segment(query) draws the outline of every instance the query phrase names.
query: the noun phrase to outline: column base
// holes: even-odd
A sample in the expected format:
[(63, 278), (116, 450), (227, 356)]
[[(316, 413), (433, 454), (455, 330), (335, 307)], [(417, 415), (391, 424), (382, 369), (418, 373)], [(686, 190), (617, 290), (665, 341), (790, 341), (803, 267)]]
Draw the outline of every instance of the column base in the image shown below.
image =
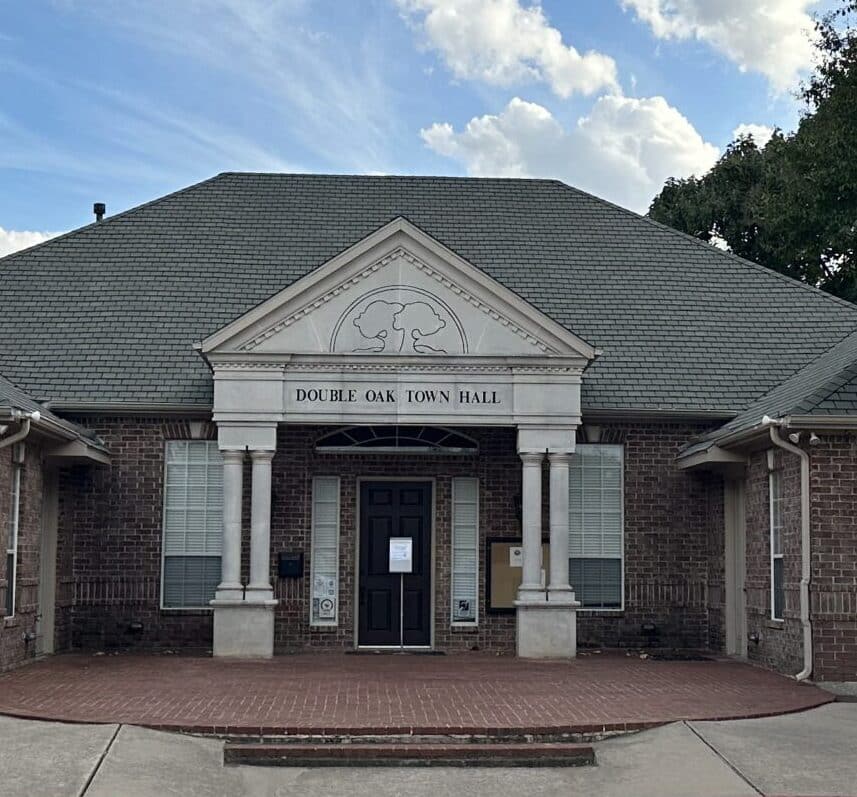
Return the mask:
[(579, 605), (573, 598), (573, 592), (571, 601), (543, 601), (539, 603), (524, 601), (516, 601), (516, 653), (518, 657), (538, 659), (553, 658), (574, 658), (576, 654), (576, 612)]
[(234, 601), (215, 600), (210, 602), (214, 612), (213, 655), (217, 657), (246, 658), (271, 658), (273, 654), (274, 632), (274, 609), (278, 602), (274, 600), (262, 602)]
[(275, 606), (277, 602), (274, 598), (272, 585), (258, 586), (248, 585), (245, 592), (244, 601), (255, 604), (262, 603), (267, 603), (273, 600)]
[(239, 602), (243, 600), (244, 596), (244, 586), (239, 582), (234, 583), (228, 582), (223, 582), (216, 588), (214, 601), (223, 602)]
[(546, 599), (546, 590), (543, 586), (537, 585), (533, 586), (525, 585), (521, 585), (518, 589), (516, 600), (516, 605), (519, 603), (543, 603)]
[(548, 587), (547, 594), (547, 600), (556, 603), (561, 603), (565, 605), (572, 605), (576, 607), (581, 605), (576, 601), (574, 590), (570, 587), (558, 587), (556, 588)]

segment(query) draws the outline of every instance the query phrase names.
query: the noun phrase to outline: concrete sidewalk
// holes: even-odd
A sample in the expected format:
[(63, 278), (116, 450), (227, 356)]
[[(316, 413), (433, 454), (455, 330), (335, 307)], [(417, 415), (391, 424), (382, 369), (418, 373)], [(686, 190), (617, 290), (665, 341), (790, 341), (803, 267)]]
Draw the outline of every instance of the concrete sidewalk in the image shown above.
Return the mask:
[(278, 797), (299, 793), (304, 797), (409, 795), (431, 797), (509, 793), (549, 795), (638, 795), (642, 797), (741, 797), (757, 795), (856, 795), (857, 787), (857, 704), (831, 704), (806, 712), (773, 718), (724, 722), (678, 723), (597, 744), (598, 767), (567, 769), (382, 769), (277, 769), (222, 766), (222, 743), (216, 740), (182, 736), (128, 726), (76, 726), (0, 717), (0, 792), (6, 797), (38, 795), (48, 797), (159, 797), (163, 795), (249, 796)]

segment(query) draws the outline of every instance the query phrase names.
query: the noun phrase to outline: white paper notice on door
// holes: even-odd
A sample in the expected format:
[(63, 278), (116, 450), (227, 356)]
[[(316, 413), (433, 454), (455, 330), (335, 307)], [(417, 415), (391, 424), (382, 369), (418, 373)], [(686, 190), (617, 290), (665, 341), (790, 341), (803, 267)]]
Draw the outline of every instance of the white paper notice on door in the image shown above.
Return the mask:
[(391, 537), (389, 540), (389, 573), (411, 573), (413, 570), (413, 540), (409, 537)]

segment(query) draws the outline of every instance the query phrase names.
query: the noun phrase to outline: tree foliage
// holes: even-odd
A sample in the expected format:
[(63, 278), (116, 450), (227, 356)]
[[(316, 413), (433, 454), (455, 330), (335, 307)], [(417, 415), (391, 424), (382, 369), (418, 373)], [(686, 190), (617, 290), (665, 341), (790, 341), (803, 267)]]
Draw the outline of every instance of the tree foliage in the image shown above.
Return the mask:
[(853, 301), (857, 301), (857, 0), (843, 0), (838, 8), (816, 21), (817, 55), (815, 70), (798, 92), (805, 106), (796, 131), (787, 135), (778, 130), (762, 149), (748, 136), (733, 141), (714, 167), (702, 178), (670, 179), (650, 206), (649, 217), (709, 242), (724, 242), (734, 253)]

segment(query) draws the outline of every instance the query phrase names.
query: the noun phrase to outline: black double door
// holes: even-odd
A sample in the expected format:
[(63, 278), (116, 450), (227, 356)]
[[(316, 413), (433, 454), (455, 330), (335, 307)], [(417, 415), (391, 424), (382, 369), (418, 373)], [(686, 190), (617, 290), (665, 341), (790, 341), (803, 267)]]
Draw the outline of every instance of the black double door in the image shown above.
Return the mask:
[[(431, 642), (431, 482), (393, 482), (362, 482), (360, 499), (359, 645), (372, 646), (400, 645), (400, 621), (403, 629), (403, 643), (407, 646), (429, 646)], [(389, 573), (389, 541), (391, 537), (410, 537), (413, 541), (413, 572), (405, 574)]]

